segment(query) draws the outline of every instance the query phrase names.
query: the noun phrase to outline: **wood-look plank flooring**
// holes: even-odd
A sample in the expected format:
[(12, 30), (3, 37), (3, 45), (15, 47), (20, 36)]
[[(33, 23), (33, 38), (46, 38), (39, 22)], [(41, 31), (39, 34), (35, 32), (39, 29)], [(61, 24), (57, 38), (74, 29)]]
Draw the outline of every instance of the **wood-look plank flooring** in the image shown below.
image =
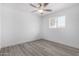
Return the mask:
[(61, 44), (54, 42), (49, 41), (41, 39), (39, 40), (38, 40), (31, 42), (26, 43), (13, 46), (4, 48), (3, 47), (0, 51), (0, 56), (79, 56), (79, 49), (74, 48)]

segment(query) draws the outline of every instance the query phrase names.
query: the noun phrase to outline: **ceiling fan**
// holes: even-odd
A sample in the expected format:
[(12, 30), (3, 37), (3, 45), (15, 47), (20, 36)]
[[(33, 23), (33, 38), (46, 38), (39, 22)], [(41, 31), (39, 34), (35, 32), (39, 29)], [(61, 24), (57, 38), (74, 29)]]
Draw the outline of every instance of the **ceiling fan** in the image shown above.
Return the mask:
[(39, 12), (40, 14), (44, 14), (44, 12), (52, 12), (52, 10), (50, 9), (45, 8), (50, 4), (46, 3), (38, 3), (37, 5), (31, 4), (29, 5), (35, 8), (35, 10), (31, 12)]

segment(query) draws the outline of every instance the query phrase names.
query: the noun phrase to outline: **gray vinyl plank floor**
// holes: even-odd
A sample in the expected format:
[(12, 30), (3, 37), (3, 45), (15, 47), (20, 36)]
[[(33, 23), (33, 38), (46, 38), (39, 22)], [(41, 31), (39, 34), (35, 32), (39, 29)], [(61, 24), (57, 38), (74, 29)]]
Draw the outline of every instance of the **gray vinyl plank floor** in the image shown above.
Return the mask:
[(71, 47), (61, 44), (54, 42), (42, 39), (34, 41), (21, 44), (19, 44), (17, 45), (4, 48), (3, 47), (0, 51), (0, 56), (79, 56), (79, 49)]

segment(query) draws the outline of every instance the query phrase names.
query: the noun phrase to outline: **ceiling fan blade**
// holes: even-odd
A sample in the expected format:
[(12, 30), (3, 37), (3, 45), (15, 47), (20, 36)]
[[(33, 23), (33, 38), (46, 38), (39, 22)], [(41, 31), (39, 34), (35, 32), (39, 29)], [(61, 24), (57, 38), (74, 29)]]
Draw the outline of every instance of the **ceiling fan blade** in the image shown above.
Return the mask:
[(52, 12), (51, 11), (53, 10), (49, 9), (45, 9), (44, 11)]
[(49, 3), (44, 3), (44, 7), (46, 7), (48, 4)]
[(32, 4), (29, 5), (36, 8), (38, 8)]

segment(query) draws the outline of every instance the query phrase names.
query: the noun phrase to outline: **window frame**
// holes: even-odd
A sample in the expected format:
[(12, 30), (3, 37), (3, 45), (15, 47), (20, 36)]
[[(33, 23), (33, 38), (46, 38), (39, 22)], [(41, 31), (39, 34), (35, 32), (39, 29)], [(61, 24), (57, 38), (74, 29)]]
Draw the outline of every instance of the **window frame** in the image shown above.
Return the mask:
[[(49, 28), (53, 28), (51, 29), (56, 28), (65, 28), (66, 24), (66, 19), (65, 18), (67, 17), (63, 16), (57, 16), (49, 18)], [(53, 19), (55, 23), (52, 25), (52, 21)], [(60, 20), (60, 21), (59, 22), (59, 20)], [(63, 22), (63, 23), (62, 24), (62, 22)]]

